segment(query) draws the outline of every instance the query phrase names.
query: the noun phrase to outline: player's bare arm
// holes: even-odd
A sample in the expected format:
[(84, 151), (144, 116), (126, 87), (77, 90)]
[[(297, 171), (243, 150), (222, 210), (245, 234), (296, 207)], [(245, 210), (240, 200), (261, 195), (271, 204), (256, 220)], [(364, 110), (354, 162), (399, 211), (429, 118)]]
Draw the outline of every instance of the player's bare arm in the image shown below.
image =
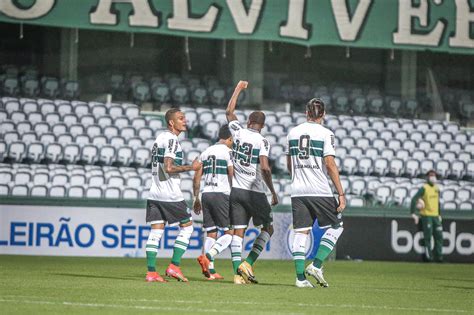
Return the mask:
[(289, 156), (288, 154), (286, 158), (287, 162), (287, 169), (290, 175), (291, 178), (292, 175), (292, 162), (290, 154)]
[(248, 81), (239, 81), (228, 103), (227, 110), (226, 108), (226, 113), (227, 121), (230, 122), (238, 119), (234, 113), (238, 98), (242, 90), (246, 89), (248, 85)]
[(193, 192), (194, 198), (193, 209), (196, 214), (200, 214), (202, 207), (199, 196), (200, 190), (200, 186), (203, 170), (201, 167), (200, 169), (196, 170), (194, 175), (193, 182)]
[(262, 177), (264, 181), (269, 189), (272, 195), (272, 201), (271, 205), (273, 206), (278, 204), (278, 197), (273, 186), (271, 169), (269, 163), (268, 157), (266, 156), (261, 155), (259, 158), (261, 170)]
[(228, 176), (229, 186), (232, 187), (232, 182), (234, 174), (234, 167), (232, 166), (228, 166), (227, 169)]
[(197, 157), (194, 161), (193, 161), (191, 165), (184, 165), (180, 166), (174, 165), (174, 159), (173, 159), (169, 157), (165, 157), (164, 160), (164, 169), (166, 173), (171, 174), (186, 172), (191, 171), (196, 171), (200, 169), (202, 165), (202, 163), (198, 161)]
[(341, 183), (340, 180), (339, 172), (336, 164), (334, 156), (330, 155), (325, 157), (324, 158), (324, 162), (327, 168), (328, 174), (330, 177), (336, 189), (339, 196), (338, 198), (339, 204), (338, 209), (337, 207), (337, 212), (341, 212), (345, 210), (346, 204), (344, 193), (344, 191)]

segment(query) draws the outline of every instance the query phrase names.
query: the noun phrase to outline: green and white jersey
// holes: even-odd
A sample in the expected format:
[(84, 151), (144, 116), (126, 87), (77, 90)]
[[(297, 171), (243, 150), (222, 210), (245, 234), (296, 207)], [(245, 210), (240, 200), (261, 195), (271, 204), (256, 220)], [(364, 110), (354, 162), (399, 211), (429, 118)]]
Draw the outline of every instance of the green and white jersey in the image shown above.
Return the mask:
[(180, 174), (169, 174), (164, 171), (164, 158), (168, 157), (174, 160), (175, 165), (182, 165), (183, 161), (183, 153), (177, 136), (169, 131), (165, 131), (157, 136), (152, 149), (152, 184), (150, 190), (149, 199), (167, 202), (175, 202), (184, 200), (184, 198), (180, 188)]
[(228, 176), (228, 167), (233, 166), (232, 157), (232, 150), (224, 144), (218, 143), (209, 147), (201, 154), (199, 159), (203, 164), (203, 171), (204, 187), (202, 191), (203, 193), (210, 192), (220, 192), (229, 195), (230, 193), (230, 188)]
[(232, 187), (243, 189), (256, 192), (265, 192), (265, 188), (261, 173), (259, 158), (259, 156), (269, 156), (270, 146), (269, 142), (258, 132), (250, 129), (243, 128), (237, 120), (229, 122), (229, 128), (232, 134), (234, 143), (233, 144), (234, 180), (233, 178)]
[(305, 122), (291, 129), (287, 137), (287, 155), (291, 156), (292, 168), (291, 197), (304, 196), (310, 196), (333, 197), (333, 193), (327, 177), (327, 170), (322, 158), (329, 155), (335, 156), (335, 140), (333, 132), (317, 123), (309, 122)]

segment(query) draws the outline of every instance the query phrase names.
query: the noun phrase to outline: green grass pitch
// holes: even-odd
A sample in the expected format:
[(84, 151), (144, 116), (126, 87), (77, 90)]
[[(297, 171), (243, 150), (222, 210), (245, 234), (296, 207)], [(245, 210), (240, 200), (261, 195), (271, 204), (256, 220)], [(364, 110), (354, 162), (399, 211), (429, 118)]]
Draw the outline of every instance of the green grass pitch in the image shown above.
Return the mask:
[[(328, 262), (325, 267), (326, 280), (331, 284), (329, 288), (302, 289), (294, 287), (295, 276), (292, 261), (257, 261), (255, 272), (261, 284), (238, 286), (233, 284), (230, 260), (217, 260), (216, 267), (226, 279), (219, 282), (211, 282), (204, 279), (195, 260), (187, 259), (182, 262), (182, 270), (189, 279), (190, 283), (181, 283), (173, 280), (165, 284), (144, 282), (145, 259), (127, 258), (86, 258), (66, 257), (0, 256), (0, 314), (36, 314), (40, 313), (83, 314), (151, 313), (162, 314), (346, 314), (474, 314), (474, 265), (464, 264), (433, 264), (378, 262), (352, 262), (346, 261)], [(158, 271), (163, 274), (169, 259), (158, 259)]]

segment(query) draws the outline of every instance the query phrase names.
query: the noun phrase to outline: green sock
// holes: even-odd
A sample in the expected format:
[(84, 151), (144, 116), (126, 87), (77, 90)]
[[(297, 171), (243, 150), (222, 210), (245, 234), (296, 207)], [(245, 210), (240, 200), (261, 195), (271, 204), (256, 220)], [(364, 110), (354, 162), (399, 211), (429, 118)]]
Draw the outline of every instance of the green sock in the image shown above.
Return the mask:
[(314, 258), (313, 265), (319, 269), (323, 266), (322, 265), (323, 261), (320, 260), (316, 258), (315, 260)]
[[(305, 265), (304, 253), (295, 252), (294, 254), (293, 252), (295, 267), (296, 275), (298, 280), (301, 281), (305, 280), (306, 278), (305, 273), (304, 275)], [(302, 257), (304, 258), (302, 259), (296, 258), (297, 256)]]
[[(332, 250), (333, 249), (329, 247), (322, 244), (320, 244), (320, 245), (313, 263), (317, 268), (321, 268), (322, 264), (326, 259), (328, 257)], [(326, 239), (325, 242), (331, 242)], [(332, 247), (334, 246), (332, 243)]]
[(254, 242), (254, 243), (250, 252), (247, 258), (246, 257), (246, 262), (250, 264), (251, 265), (253, 265), (263, 250), (265, 246), (265, 245), (270, 239), (270, 235), (269, 233), (265, 231), (261, 231), (261, 232)]
[(241, 263), (241, 254), (240, 252), (238, 253), (232, 253), (232, 262), (234, 274), (236, 275), (238, 274), (237, 272), (238, 268)]
[(171, 263), (175, 265), (175, 266), (179, 266), (180, 264), (181, 259), (187, 248), (188, 244), (185, 243), (177, 240), (176, 239), (173, 250), (173, 255), (171, 261)]
[(255, 264), (254, 263), (257, 259), (259, 255), (259, 254), (253, 251), (251, 251), (248, 256), (245, 260), (247, 262), (251, 265)]
[(156, 251), (146, 251), (147, 263), (147, 268), (149, 272), (155, 272), (156, 270), (155, 266), (157, 253)]

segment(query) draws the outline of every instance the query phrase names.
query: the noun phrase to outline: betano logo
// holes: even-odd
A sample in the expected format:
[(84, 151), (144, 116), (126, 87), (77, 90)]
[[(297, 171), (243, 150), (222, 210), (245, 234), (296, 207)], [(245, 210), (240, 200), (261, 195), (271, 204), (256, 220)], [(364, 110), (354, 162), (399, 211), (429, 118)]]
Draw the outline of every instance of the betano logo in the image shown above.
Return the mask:
[[(452, 222), (449, 227), (449, 231), (443, 231), (444, 246), (442, 251), (444, 255), (452, 254), (455, 250), (458, 254), (467, 256), (474, 254), (474, 234), (465, 232), (461, 233), (456, 233), (456, 222)], [(413, 235), (409, 230), (398, 230), (398, 222), (395, 220), (391, 220), (391, 246), (394, 251), (399, 254), (406, 254), (413, 250), (418, 254), (422, 254), (424, 250), (422, 245), (420, 245), (420, 241), (423, 237), (423, 233), (421, 231), (417, 232)]]

